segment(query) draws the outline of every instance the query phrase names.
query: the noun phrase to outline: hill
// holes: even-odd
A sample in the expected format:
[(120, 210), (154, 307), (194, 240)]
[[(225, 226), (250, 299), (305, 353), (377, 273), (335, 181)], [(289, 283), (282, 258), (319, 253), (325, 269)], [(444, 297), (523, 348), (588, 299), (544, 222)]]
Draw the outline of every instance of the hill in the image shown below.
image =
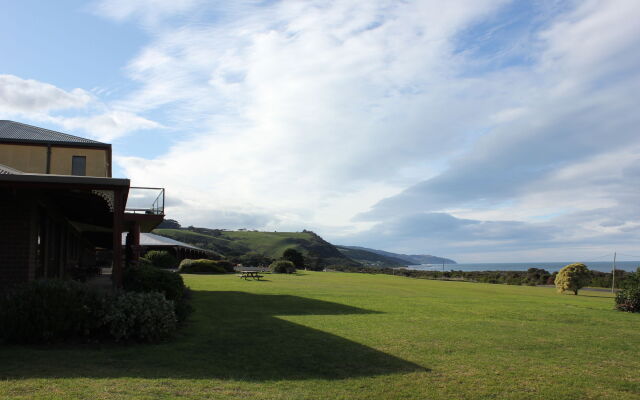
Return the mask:
[(337, 248), (314, 233), (309, 231), (297, 232), (269, 232), (247, 231), (231, 231), (216, 229), (191, 227), (176, 229), (155, 229), (154, 233), (213, 251), (228, 258), (239, 257), (248, 253), (257, 253), (270, 258), (279, 258), (287, 248), (293, 248), (301, 252), (307, 260), (307, 265), (313, 268), (320, 268), (334, 265), (355, 266), (360, 266), (360, 264), (341, 253)]
[(394, 253), (385, 251), (356, 246), (338, 246), (347, 249), (364, 251), (377, 254), (391, 259), (402, 260), (405, 265), (434, 264), (458, 264), (454, 260), (446, 258), (429, 255), (410, 255)]
[(395, 257), (387, 256), (374, 252), (370, 250), (356, 247), (335, 245), (336, 248), (344, 255), (366, 266), (373, 267), (398, 267), (410, 265), (411, 263), (406, 260)]

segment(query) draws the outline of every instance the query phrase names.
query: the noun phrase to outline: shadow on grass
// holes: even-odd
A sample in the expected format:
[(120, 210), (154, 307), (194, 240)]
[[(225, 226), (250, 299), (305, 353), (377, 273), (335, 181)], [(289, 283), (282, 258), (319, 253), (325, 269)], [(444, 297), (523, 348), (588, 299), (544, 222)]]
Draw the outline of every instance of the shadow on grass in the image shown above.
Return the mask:
[(171, 342), (154, 345), (134, 345), (68, 346), (51, 348), (18, 346), (0, 346), (0, 379), (51, 378), (83, 377), (100, 378), (132, 377), (137, 378), (232, 379), (256, 381), (291, 379), (337, 379), (426, 370), (425, 368), (344, 338), (277, 318), (286, 315), (344, 315), (345, 319), (355, 314), (371, 314), (375, 312), (335, 303), (287, 295), (258, 295), (241, 292), (218, 292), (194, 291), (194, 304), (196, 310), (189, 323)]
[(577, 297), (586, 297), (603, 299), (610, 300), (615, 299), (615, 295), (592, 295), (580, 293), (579, 294)]

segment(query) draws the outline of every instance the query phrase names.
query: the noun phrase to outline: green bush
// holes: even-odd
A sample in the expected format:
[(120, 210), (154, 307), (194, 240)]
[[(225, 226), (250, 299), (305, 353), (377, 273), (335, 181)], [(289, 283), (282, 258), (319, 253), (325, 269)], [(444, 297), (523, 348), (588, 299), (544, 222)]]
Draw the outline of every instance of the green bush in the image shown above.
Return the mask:
[(138, 266), (153, 266), (153, 265), (150, 260), (147, 259), (143, 257), (140, 257), (138, 260)]
[(40, 280), (21, 285), (0, 294), (0, 337), (8, 341), (18, 343), (48, 343), (97, 334), (101, 327), (101, 321), (104, 309), (103, 305), (105, 301), (104, 295), (78, 282), (50, 279), (52, 280)]
[(631, 287), (623, 290), (617, 293), (615, 300), (616, 304), (616, 309), (621, 311), (632, 312), (640, 312), (640, 287)]
[(178, 272), (182, 272), (184, 268), (191, 266), (195, 260), (193, 259), (183, 259), (180, 263), (178, 267)]
[(285, 260), (278, 260), (274, 262), (269, 266), (270, 271), (274, 273), (294, 273), (296, 270), (294, 265), (291, 261)]
[(629, 273), (626, 278), (626, 279), (622, 284), (621, 288), (640, 288), (640, 267), (638, 267), (635, 273)]
[(127, 291), (140, 292), (144, 293), (157, 292), (162, 293), (166, 299), (174, 302), (175, 312), (179, 322), (184, 321), (193, 310), (191, 306), (187, 295), (189, 292), (181, 276), (177, 273), (147, 266), (139, 266), (125, 269), (123, 277), (123, 288)]
[(196, 273), (217, 274), (221, 274), (233, 271), (233, 265), (227, 261), (221, 260), (195, 259), (197, 260), (185, 259), (180, 263), (179, 270), (180, 273)]
[(230, 272), (230, 273), (234, 272), (234, 270), (235, 264), (232, 263), (226, 260), (217, 260), (216, 262), (218, 266), (219, 266), (225, 269), (226, 272)]
[(104, 323), (108, 327), (109, 333), (116, 341), (127, 340), (132, 340), (152, 342), (158, 341), (167, 337), (176, 329), (177, 321), (174, 302), (166, 299), (161, 293), (146, 293), (122, 292), (113, 297), (107, 306), (104, 318)]
[(579, 263), (573, 263), (575, 264), (570, 264), (562, 268), (558, 273), (555, 279), (555, 286), (559, 292), (563, 292), (567, 290), (572, 290), (576, 296), (578, 294), (578, 290), (587, 285), (588, 285), (591, 279), (591, 274), (585, 264)]
[(109, 294), (77, 282), (51, 279), (31, 282), (4, 292), (0, 295), (0, 339), (11, 343), (50, 343), (63, 341), (112, 339), (121, 340), (156, 341), (166, 337), (175, 330), (177, 321), (176, 312), (184, 312), (172, 301), (168, 300), (160, 293), (146, 293), (120, 292)]
[(168, 300), (179, 301), (183, 297), (186, 287), (182, 278), (179, 274), (152, 267), (144, 266), (137, 266), (139, 267), (125, 268), (123, 276), (123, 287), (126, 291), (143, 292), (161, 292)]
[(175, 268), (178, 264), (177, 260), (171, 253), (167, 251), (152, 250), (147, 252), (144, 256), (153, 266), (160, 268)]

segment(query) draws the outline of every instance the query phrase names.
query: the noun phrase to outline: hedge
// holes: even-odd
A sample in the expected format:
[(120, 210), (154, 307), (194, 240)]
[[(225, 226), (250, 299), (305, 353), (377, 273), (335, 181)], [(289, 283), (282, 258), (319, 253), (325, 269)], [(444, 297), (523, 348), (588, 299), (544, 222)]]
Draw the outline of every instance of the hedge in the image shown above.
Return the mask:
[(233, 264), (225, 260), (191, 259), (186, 259), (181, 262), (178, 270), (181, 273), (190, 273), (213, 274), (223, 274), (229, 272), (233, 272)]
[(15, 343), (52, 343), (65, 341), (130, 340), (153, 342), (166, 338), (176, 329), (177, 319), (174, 302), (166, 299), (161, 293), (139, 293), (123, 292), (107, 293), (77, 282), (52, 279), (35, 281), (14, 287), (0, 294), (0, 341)]

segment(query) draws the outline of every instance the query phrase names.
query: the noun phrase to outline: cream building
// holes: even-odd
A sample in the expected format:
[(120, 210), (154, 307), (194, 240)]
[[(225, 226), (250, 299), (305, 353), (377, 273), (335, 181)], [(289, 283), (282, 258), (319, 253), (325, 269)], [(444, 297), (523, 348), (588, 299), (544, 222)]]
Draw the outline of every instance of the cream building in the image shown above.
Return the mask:
[(111, 177), (111, 145), (55, 131), (7, 120), (0, 120), (0, 165), (4, 165), (26, 173), (104, 177)]

